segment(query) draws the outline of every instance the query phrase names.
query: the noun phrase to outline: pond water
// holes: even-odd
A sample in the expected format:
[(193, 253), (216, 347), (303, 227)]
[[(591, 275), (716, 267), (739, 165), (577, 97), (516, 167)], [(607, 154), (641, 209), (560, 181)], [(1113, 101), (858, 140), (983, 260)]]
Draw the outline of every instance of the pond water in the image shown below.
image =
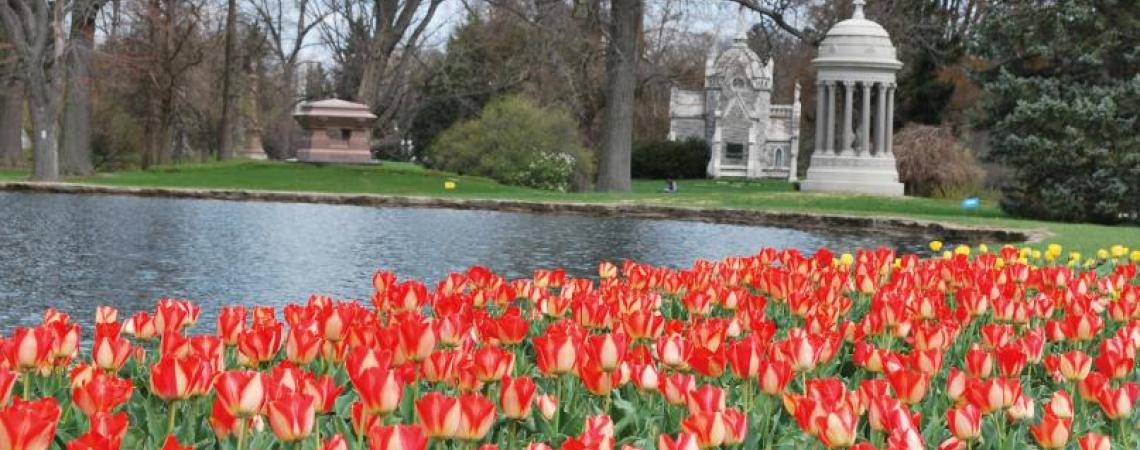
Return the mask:
[(63, 310), (82, 323), (90, 324), (96, 305), (113, 304), (124, 315), (151, 308), (158, 297), (188, 298), (204, 305), (198, 331), (212, 329), (218, 306), (232, 303), (278, 305), (305, 300), (311, 294), (326, 294), (341, 298), (367, 299), (371, 293), (371, 275), (378, 269), (394, 270), (400, 278), (416, 278), (433, 284), (447, 274), (480, 263), (509, 278), (530, 276), (535, 268), (563, 267), (576, 276), (592, 276), (599, 261), (631, 259), (658, 265), (689, 267), (695, 259), (755, 254), (761, 247), (794, 247), (808, 252), (824, 246), (837, 251), (885, 246), (911, 250), (919, 248), (922, 239), (903, 240), (896, 237), (816, 233), (786, 229), (661, 220), (582, 217), (433, 209), (396, 209), (326, 205), (0, 192), (0, 334), (14, 327), (35, 325), (46, 306)]

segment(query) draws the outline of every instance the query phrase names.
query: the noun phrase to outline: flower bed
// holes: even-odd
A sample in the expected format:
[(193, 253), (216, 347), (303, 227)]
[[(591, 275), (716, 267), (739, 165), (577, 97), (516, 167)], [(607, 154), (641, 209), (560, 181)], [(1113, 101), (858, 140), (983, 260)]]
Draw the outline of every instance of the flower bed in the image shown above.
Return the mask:
[(836, 257), (824, 248), (808, 258), (793, 250), (764, 249), (755, 256), (696, 262), (690, 269), (674, 270), (630, 262), (598, 265), (599, 280), (569, 278), (560, 270), (537, 270), (531, 279), (507, 280), (480, 266), (450, 275), (433, 288), (380, 271), (372, 280), (376, 291), (367, 303), (317, 296), (283, 308), (234, 306), (222, 308), (214, 335), (193, 335), (200, 307), (185, 300), (160, 299), (154, 310), (120, 318), (114, 307), (98, 308), (90, 348), (81, 350), (83, 330), (64, 313), (47, 310), (39, 327), (17, 329), (0, 343), (0, 450), (85, 449), (422, 449), (426, 448), (577, 449), (819, 448), (964, 449), (1062, 448), (1076, 445), (1083, 449), (1136, 448), (1136, 349), (1140, 342), (1140, 290), (1136, 264), (1140, 255), (1118, 246), (1082, 263), (1059, 264), (1059, 247), (1042, 254), (1006, 247), (992, 254), (961, 247), (941, 258), (924, 259), (883, 249)]

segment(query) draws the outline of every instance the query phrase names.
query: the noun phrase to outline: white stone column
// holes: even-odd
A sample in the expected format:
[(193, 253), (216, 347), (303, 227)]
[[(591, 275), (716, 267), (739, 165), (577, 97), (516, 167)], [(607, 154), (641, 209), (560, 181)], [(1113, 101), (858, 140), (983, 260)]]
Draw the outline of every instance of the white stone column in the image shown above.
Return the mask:
[(817, 83), (817, 92), (816, 90), (817, 102), (816, 119), (815, 146), (816, 152), (823, 154), (822, 152), (826, 151), (825, 139), (826, 121), (826, 98), (827, 86), (823, 81)]
[(874, 141), (875, 154), (880, 157), (885, 156), (885, 143), (884, 136), (886, 132), (885, 118), (886, 116), (886, 83), (877, 83), (877, 110), (875, 116), (875, 137)]
[(849, 155), (853, 152), (851, 146), (852, 142), (853, 99), (854, 82), (850, 81), (844, 81), (844, 114), (842, 140), (840, 144), (841, 154), (845, 155)]
[(894, 157), (893, 150), (893, 124), (894, 98), (896, 86), (892, 82), (887, 89), (887, 112), (885, 116), (885, 123), (886, 133), (883, 135), (886, 140), (885, 145), (886, 151), (884, 156), (889, 157)]
[(827, 153), (836, 153), (835, 140), (835, 123), (836, 109), (835, 105), (836, 95), (835, 91), (837, 84), (833, 81), (826, 83), (828, 96), (827, 99), (826, 146)]
[(871, 84), (865, 81), (861, 83), (862, 85), (862, 99), (861, 122), (861, 138), (859, 156), (869, 157), (873, 155), (870, 148), (870, 133), (871, 111), (870, 107), (871, 89)]

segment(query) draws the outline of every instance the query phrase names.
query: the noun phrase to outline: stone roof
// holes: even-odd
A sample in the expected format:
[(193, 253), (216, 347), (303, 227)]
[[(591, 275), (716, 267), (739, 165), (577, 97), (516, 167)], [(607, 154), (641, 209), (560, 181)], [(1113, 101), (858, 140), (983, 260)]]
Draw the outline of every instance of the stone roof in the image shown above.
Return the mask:
[(370, 112), (370, 108), (365, 104), (346, 101), (338, 99), (328, 99), (324, 100), (303, 103), (298, 106), (297, 111), (292, 115), (297, 116), (314, 116), (376, 119), (377, 117)]
[(866, 18), (863, 11), (863, 1), (857, 0), (852, 18), (839, 22), (829, 30), (819, 47), (818, 57), (813, 60), (813, 64), (818, 67), (863, 67), (898, 70), (903, 65), (897, 58), (897, 52), (890, 39), (888, 32), (879, 24)]

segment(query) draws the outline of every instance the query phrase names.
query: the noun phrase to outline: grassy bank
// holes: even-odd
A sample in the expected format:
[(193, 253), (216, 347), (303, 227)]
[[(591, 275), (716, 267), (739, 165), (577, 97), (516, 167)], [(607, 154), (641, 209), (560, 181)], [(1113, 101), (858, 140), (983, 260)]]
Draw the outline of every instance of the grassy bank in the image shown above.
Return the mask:
[[(966, 224), (1049, 230), (1054, 236), (1049, 241), (1090, 254), (1098, 249), (1120, 243), (1140, 249), (1140, 228), (1057, 223), (1014, 219), (1007, 216), (991, 203), (976, 211), (964, 212), (956, 201), (918, 198), (889, 198), (849, 195), (811, 194), (794, 192), (792, 184), (776, 181), (683, 180), (679, 182), (680, 191), (673, 194), (661, 193), (662, 181), (635, 181), (633, 192), (617, 194), (589, 193), (557, 193), (502, 185), (486, 178), (461, 176), (429, 170), (409, 164), (394, 163), (372, 166), (338, 166), (243, 161), (159, 168), (145, 171), (126, 171), (75, 179), (69, 181), (106, 185), (297, 191), (504, 199), (561, 202), (628, 202), (700, 207), (717, 207), (903, 217)], [(0, 171), (0, 180), (23, 178), (22, 174)], [(443, 186), (448, 179), (456, 182), (456, 190), (445, 190)]]

